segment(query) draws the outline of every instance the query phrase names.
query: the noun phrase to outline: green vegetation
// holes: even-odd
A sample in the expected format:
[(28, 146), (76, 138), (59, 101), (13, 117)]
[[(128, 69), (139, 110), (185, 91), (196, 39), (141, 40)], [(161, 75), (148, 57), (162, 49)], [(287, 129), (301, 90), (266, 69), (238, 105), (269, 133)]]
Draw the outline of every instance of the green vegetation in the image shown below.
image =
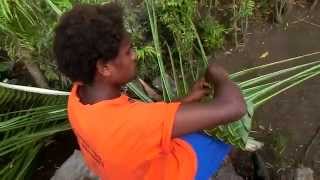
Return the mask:
[[(252, 0), (230, 1), (206, 0), (202, 1), (190, 0), (145, 0), (132, 6), (129, 2), (122, 1), (128, 14), (126, 26), (131, 33), (138, 54), (140, 72), (139, 76), (140, 80), (128, 84), (128, 88), (139, 98), (149, 102), (160, 99), (169, 101), (186, 95), (193, 82), (202, 76), (209, 62), (208, 55), (223, 47), (226, 39), (231, 38), (236, 47), (242, 43), (249, 25), (249, 20), (260, 7), (277, 7), (266, 3)], [(66, 111), (66, 92), (47, 90), (22, 86), (16, 86), (0, 83), (0, 179), (25, 179), (32, 168), (32, 162), (41, 148), (48, 143), (49, 139), (55, 134), (69, 129)], [(12, 1), (2, 0), (0, 4), (0, 35), (1, 39), (0, 48), (8, 53), (10, 61), (0, 59), (0, 78), (3, 79), (11, 69), (12, 63), (22, 62), (34, 79), (34, 86), (65, 90), (69, 88), (70, 84), (56, 69), (51, 51), (53, 30), (59, 16), (77, 2), (88, 3), (101, 3), (106, 1), (90, 0), (31, 0), (27, 1), (21, 0)], [(245, 150), (255, 150), (261, 147), (261, 144), (249, 136), (253, 125), (253, 117), (254, 111), (276, 95), (319, 74), (320, 70), (320, 61), (314, 61), (306, 63), (301, 61), (318, 53), (319, 52), (283, 60), (273, 63), (251, 68), (229, 75), (241, 88), (248, 104), (248, 114), (237, 122), (205, 131), (210, 135), (215, 136)], [(270, 67), (275, 67), (280, 64), (287, 67), (270, 72)], [(255, 76), (255, 72), (264, 69), (265, 75)], [(295, 61), (298, 65), (288, 67), (289, 62)], [(155, 83), (157, 77), (160, 83)], [(266, 14), (271, 11), (265, 10)]]

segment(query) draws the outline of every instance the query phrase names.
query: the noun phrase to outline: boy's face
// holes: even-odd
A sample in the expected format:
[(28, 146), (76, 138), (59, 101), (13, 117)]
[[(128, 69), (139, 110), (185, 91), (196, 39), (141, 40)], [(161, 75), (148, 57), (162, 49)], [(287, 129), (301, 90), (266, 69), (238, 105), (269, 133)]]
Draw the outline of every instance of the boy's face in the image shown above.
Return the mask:
[(132, 47), (130, 39), (128, 35), (126, 35), (122, 41), (120, 45), (120, 49), (119, 50), (118, 55), (115, 59), (110, 62), (111, 74), (111, 79), (112, 83), (120, 85), (123, 85), (129, 82), (135, 78), (136, 74), (136, 55)]

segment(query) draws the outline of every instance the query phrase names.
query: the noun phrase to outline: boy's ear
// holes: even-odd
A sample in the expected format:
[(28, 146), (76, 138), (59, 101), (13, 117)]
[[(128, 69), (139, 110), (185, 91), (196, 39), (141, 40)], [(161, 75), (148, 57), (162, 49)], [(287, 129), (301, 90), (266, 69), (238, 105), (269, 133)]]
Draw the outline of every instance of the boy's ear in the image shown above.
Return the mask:
[(103, 76), (107, 77), (111, 76), (112, 72), (111, 64), (104, 62), (102, 61), (104, 60), (98, 60), (96, 64), (97, 72)]

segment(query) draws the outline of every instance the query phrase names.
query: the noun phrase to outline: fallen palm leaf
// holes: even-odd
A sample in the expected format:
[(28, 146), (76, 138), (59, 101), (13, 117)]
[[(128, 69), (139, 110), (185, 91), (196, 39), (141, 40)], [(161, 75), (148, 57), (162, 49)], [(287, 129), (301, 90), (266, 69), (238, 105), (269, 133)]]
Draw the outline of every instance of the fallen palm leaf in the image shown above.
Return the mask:
[(152, 88), (144, 81), (142, 79), (138, 78), (139, 81), (143, 87), (147, 94), (149, 96), (156, 101), (160, 101), (161, 100), (161, 96)]
[(266, 58), (269, 54), (269, 52), (267, 50), (266, 52), (262, 54), (259, 58), (262, 59)]

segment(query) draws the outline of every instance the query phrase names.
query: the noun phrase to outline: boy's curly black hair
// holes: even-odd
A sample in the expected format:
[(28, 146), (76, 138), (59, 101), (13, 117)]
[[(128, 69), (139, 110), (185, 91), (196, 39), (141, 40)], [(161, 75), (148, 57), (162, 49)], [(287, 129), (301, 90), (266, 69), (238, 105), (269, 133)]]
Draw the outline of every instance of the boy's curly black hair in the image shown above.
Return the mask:
[(77, 5), (71, 10), (67, 12), (61, 17), (60, 21), (55, 30), (54, 45), (54, 52), (56, 57), (59, 70), (73, 81), (79, 81), (85, 84), (91, 84), (94, 78), (96, 71), (96, 64), (98, 59), (107, 61), (117, 56), (121, 40), (124, 38), (125, 30), (123, 23), (123, 10), (117, 3), (110, 3), (105, 5)]

